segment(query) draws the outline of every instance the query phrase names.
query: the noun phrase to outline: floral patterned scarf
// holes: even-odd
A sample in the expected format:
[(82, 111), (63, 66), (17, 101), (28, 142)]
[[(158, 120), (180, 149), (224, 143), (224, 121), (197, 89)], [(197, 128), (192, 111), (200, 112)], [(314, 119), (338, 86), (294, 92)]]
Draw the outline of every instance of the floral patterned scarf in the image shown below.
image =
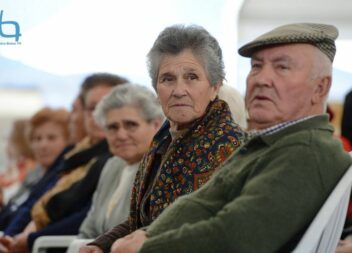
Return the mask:
[(177, 138), (172, 139), (170, 133), (170, 123), (166, 121), (155, 136), (149, 150), (144, 157), (137, 173), (132, 194), (130, 215), (129, 220), (131, 232), (143, 226), (148, 225), (159, 216), (162, 211), (174, 201), (178, 197), (192, 192), (196, 190), (206, 183), (219, 166), (242, 144), (244, 137), (244, 133), (237, 124), (233, 122), (230, 111), (226, 102), (216, 99), (208, 105), (206, 114), (201, 118), (196, 120), (188, 130), (177, 136)]

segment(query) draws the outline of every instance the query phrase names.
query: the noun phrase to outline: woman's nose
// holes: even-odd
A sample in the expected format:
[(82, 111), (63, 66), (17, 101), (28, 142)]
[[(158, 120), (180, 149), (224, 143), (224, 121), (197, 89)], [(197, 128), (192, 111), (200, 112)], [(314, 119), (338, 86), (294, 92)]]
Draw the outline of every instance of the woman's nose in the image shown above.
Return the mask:
[(121, 127), (117, 130), (116, 134), (116, 138), (121, 139), (126, 139), (128, 135), (128, 131), (122, 127)]
[(47, 147), (48, 141), (49, 140), (43, 139), (39, 141), (38, 145), (40, 148), (44, 148)]
[(187, 85), (184, 80), (180, 79), (178, 79), (175, 84), (173, 91), (173, 95), (176, 96), (183, 96), (187, 94)]

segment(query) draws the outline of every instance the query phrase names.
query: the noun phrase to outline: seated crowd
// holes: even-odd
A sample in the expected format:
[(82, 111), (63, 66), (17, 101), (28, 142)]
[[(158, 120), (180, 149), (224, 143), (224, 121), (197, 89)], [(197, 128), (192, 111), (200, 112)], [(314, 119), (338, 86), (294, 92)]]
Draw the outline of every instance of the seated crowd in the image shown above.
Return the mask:
[[(7, 170), (0, 176), (1, 197), (0, 222), (0, 253), (30, 253), (37, 238), (47, 235), (73, 235), (69, 253), (138, 252), (292, 252), (298, 242), (326, 199), (352, 163), (350, 155), (345, 151), (340, 138), (335, 138), (326, 110), (326, 101), (332, 82), (332, 63), (336, 52), (335, 41), (339, 33), (334, 26), (322, 24), (299, 23), (281, 26), (251, 41), (239, 49), (239, 54), (250, 58), (251, 68), (247, 78), (247, 90), (244, 98), (234, 89), (224, 83), (225, 75), (222, 51), (217, 40), (202, 27), (177, 25), (165, 28), (156, 39), (147, 56), (148, 69), (152, 84), (150, 88), (132, 83), (124, 77), (108, 73), (94, 73), (84, 79), (70, 112), (64, 109), (43, 108), (28, 119), (15, 121), (8, 140), (7, 151), (10, 163)], [(347, 218), (346, 227), (336, 252), (352, 252), (352, 230), (348, 227), (352, 222)], [(58, 248), (54, 252), (65, 252), (68, 248)], [(352, 217), (351, 210), (346, 217)]]

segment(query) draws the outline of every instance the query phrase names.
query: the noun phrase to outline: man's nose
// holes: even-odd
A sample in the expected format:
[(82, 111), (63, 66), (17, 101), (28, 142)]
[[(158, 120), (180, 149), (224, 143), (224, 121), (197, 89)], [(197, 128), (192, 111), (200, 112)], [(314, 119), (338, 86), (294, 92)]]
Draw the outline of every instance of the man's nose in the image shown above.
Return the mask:
[(266, 65), (262, 67), (254, 77), (254, 84), (262, 86), (271, 86), (273, 83), (274, 72), (272, 68), (269, 66)]

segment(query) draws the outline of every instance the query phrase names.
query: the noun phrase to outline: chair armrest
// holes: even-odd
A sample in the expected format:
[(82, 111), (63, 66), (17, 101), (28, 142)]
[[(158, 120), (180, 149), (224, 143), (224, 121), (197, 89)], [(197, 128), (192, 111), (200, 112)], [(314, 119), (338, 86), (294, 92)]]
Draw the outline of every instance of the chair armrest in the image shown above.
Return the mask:
[(47, 248), (59, 248), (63, 247), (64, 248), (68, 247), (73, 240), (77, 238), (77, 236), (41, 236), (35, 240), (34, 247), (33, 245), (32, 253), (42, 253), (46, 252)]

